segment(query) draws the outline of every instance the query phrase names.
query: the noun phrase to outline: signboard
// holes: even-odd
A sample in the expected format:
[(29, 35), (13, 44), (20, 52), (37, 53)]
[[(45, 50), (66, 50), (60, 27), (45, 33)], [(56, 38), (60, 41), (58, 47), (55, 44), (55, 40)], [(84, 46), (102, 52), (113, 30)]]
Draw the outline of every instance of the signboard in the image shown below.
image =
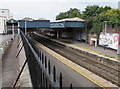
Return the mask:
[(64, 28), (65, 27), (64, 23), (58, 22), (52, 22), (54, 23), (50, 23), (50, 28)]
[(104, 34), (105, 33), (101, 33), (99, 39), (100, 37), (99, 41), (99, 45), (104, 46), (104, 45), (108, 45), (108, 47), (116, 50), (118, 49), (119, 35), (118, 33), (111, 33), (113, 34), (108, 33)]

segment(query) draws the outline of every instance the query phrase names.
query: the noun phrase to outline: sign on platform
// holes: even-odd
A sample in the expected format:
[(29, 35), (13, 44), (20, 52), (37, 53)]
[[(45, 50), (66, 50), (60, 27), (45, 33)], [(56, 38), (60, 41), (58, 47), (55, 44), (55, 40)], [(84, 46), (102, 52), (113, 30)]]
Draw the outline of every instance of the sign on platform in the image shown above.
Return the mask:
[(119, 35), (118, 33), (112, 33), (114, 34), (106, 33), (107, 34), (101, 33), (99, 39), (100, 37), (99, 41), (99, 45), (104, 46), (104, 45), (108, 45), (108, 47), (116, 50), (118, 49)]
[(50, 27), (53, 28), (64, 28), (65, 27), (64, 23), (58, 22), (56, 23), (50, 23)]

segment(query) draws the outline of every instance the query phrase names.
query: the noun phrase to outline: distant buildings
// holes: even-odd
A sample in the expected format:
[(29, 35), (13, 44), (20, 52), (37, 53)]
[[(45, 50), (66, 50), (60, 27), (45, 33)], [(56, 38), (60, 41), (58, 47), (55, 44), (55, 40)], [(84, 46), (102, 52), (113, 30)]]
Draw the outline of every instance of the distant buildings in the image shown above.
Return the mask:
[(9, 9), (0, 9), (0, 34), (7, 34), (7, 27), (6, 22), (12, 18), (10, 15)]

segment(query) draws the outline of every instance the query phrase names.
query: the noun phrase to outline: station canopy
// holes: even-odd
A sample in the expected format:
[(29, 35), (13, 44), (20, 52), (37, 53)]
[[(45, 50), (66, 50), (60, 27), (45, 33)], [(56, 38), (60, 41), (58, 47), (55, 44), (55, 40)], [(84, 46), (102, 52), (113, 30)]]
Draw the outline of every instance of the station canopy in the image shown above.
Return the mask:
[(73, 28), (79, 28), (84, 27), (84, 20), (80, 18), (76, 17), (74, 18), (69, 18), (58, 20), (55, 21), (50, 23), (50, 28), (70, 28), (68, 27)]
[(7, 21), (7, 24), (17, 24), (18, 22), (18, 21), (14, 19), (11, 19)]
[[(33, 28), (31, 29), (38, 28), (49, 28), (50, 26), (50, 20), (49, 20), (42, 18), (36, 20), (29, 17), (26, 17), (20, 20), (19, 21), (20, 28), (26, 28), (24, 27), (29, 28)], [(26, 26), (25, 27), (25, 25), (26, 25)]]

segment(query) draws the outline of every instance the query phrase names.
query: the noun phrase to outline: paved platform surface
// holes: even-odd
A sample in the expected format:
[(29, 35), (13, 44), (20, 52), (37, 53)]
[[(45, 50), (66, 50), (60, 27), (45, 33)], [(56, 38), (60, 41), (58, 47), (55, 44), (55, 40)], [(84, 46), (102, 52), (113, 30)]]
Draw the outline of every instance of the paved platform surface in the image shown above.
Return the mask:
[[(18, 36), (16, 35), (15, 39), (13, 41), (10, 46), (10, 48), (9, 46), (5, 54), (0, 62), (2, 65), (2, 70), (0, 70), (0, 71), (2, 74), (2, 81), (0, 83), (2, 83), (2, 85), (0, 87), (12, 87), (16, 80), (16, 78), (17, 78), (21, 68), (25, 60), (25, 55), (24, 50), (23, 48), (18, 58), (16, 58), (16, 54), (19, 52), (17, 51), (21, 48), (17, 48)], [(28, 84), (28, 79), (29, 80), (30, 80), (30, 77), (28, 72), (28, 68), (26, 65), (25, 70), (22, 74), (21, 78), (20, 79), (21, 82), (19, 82), (20, 84), (18, 85), (22, 84), (26, 84), (26, 80)], [(25, 85), (27, 86), (23, 86), (21, 87), (25, 87), (28, 86), (26, 87), (31, 87), (31, 84), (27, 85), (29, 86)], [(29, 81), (29, 83), (31, 83), (31, 81)]]
[[(81, 50), (83, 50), (87, 52), (94, 53), (92, 54), (98, 55), (104, 57), (110, 58), (114, 60), (119, 61), (120, 59), (120, 55), (117, 55), (117, 51), (116, 50), (108, 49), (104, 50), (104, 48), (100, 46), (94, 47), (96, 46), (92, 46), (88, 44), (83, 42), (79, 42), (71, 40), (61, 39), (55, 39), (48, 37), (47, 37), (43, 35), (38, 33), (38, 35), (43, 36), (43, 37), (51, 39), (51, 40), (59, 43), (62, 44), (75, 48), (77, 48)], [(37, 34), (36, 32), (35, 34)]]
[[(79, 47), (81, 47), (85, 49), (89, 49), (90, 51), (94, 51), (100, 53), (101, 54), (108, 55), (113, 57), (118, 58), (117, 51), (115, 50), (109, 49), (105, 49), (104, 51), (104, 47), (100, 46), (94, 47), (96, 46), (92, 46), (86, 43), (82, 42), (72, 41), (74, 42), (70, 43), (71, 44), (75, 45)], [(63, 39), (60, 39), (60, 41), (67, 43), (68, 43), (68, 42)]]

